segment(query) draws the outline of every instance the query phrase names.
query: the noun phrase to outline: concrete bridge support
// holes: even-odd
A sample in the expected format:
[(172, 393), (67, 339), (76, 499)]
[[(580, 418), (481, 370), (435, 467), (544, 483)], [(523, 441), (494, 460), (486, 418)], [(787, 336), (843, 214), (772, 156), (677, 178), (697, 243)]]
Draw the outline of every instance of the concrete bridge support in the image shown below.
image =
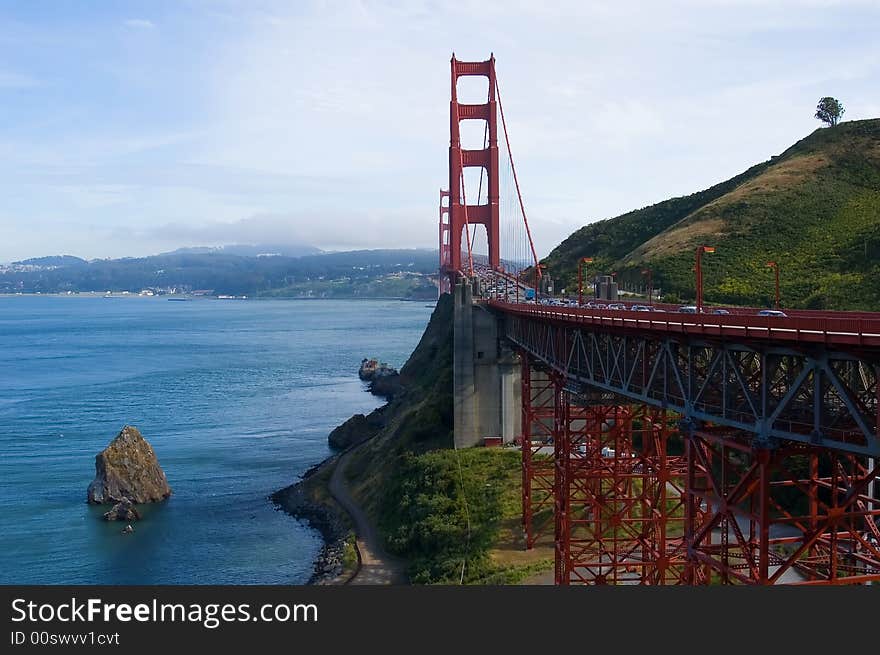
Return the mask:
[(478, 303), (474, 305), (472, 285), (460, 282), (454, 289), (454, 348), (453, 367), (454, 401), (454, 439), (456, 447), (465, 447), (494, 442), (510, 443), (521, 434), (521, 413), (520, 370), (518, 356), (500, 341), (499, 317)]

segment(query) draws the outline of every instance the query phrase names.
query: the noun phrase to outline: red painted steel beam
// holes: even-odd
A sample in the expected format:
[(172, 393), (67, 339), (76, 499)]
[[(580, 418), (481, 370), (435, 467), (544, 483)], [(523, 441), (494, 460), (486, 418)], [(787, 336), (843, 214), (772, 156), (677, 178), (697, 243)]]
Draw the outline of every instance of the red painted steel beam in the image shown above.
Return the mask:
[[(497, 270), (500, 266), (500, 224), (497, 106), (496, 83), (494, 58), (481, 62), (465, 62), (457, 60), (453, 54), (451, 61), (450, 137), (449, 156), (449, 192), (450, 196), (449, 261), (441, 268), (441, 274), (453, 281), (465, 267), (470, 275), (474, 273), (469, 225), (473, 223), (485, 225), (488, 244), (490, 269)], [(487, 103), (479, 105), (458, 102), (457, 91), (457, 79), (464, 76), (482, 76), (488, 78), (489, 88)], [(464, 169), (470, 167), (480, 167), (485, 170), (488, 188), (488, 205), (468, 205), (464, 185)], [(461, 120), (483, 120), (487, 121), (488, 147), (482, 150), (467, 150), (462, 148), (460, 137), (460, 124)], [(461, 257), (462, 245), (462, 233), (466, 230), (469, 260), (466, 267)]]
[(586, 326), (648, 334), (675, 334), (746, 341), (774, 342), (782, 344), (811, 343), (823, 344), (829, 347), (852, 347), (880, 349), (880, 318), (865, 319), (836, 318), (824, 316), (819, 318), (783, 318), (735, 315), (723, 316), (683, 314), (675, 312), (662, 313), (547, 306), (521, 303), (517, 304), (491, 300), (488, 304), (503, 313), (539, 319), (561, 325)]

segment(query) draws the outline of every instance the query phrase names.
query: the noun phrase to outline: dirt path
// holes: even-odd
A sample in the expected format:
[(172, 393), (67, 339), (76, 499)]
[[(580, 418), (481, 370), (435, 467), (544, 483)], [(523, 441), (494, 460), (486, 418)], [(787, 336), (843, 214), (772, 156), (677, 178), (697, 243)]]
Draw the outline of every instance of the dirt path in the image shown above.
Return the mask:
[(358, 446), (347, 451), (340, 456), (331, 476), (328, 487), (330, 493), (333, 497), (351, 517), (357, 537), (357, 544), (361, 559), (361, 568), (350, 580), (350, 584), (378, 585), (399, 584), (407, 584), (404, 564), (399, 560), (387, 554), (381, 546), (381, 541), (374, 527), (364, 511), (352, 497), (346, 481), (345, 471), (350, 458), (361, 446)]

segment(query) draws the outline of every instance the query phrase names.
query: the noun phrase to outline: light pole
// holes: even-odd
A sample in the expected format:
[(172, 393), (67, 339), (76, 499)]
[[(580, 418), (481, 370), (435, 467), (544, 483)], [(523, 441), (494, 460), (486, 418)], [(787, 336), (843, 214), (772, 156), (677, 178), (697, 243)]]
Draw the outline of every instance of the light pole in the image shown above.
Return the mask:
[(767, 262), (766, 266), (774, 270), (775, 278), (775, 307), (777, 310), (780, 309), (780, 296), (779, 267), (778, 263), (774, 261), (769, 261), (771, 262)]
[(534, 296), (534, 300), (535, 304), (539, 304), (539, 285), (542, 274), (541, 269), (546, 269), (546, 265), (539, 263), (535, 269)]
[(641, 270), (642, 275), (647, 276), (647, 300), (649, 305), (653, 304), (652, 303), (653, 284), (652, 277), (652, 270), (648, 268)]
[(703, 281), (701, 261), (703, 253), (714, 253), (716, 248), (709, 246), (701, 245), (696, 250), (696, 261), (695, 265), (696, 279), (696, 310), (698, 314), (701, 314), (703, 309)]
[(583, 277), (582, 273), (584, 264), (593, 263), (593, 257), (582, 257), (578, 263), (578, 302), (579, 306), (583, 306)]

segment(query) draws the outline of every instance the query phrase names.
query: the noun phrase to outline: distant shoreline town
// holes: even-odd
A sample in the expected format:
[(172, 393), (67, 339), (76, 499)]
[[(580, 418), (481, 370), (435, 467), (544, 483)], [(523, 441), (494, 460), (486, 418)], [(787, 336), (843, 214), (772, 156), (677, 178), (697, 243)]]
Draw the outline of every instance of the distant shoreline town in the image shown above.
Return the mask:
[(141, 258), (104, 259), (88, 261), (68, 255), (36, 258), (0, 266), (0, 295), (88, 295), (153, 297), (157, 296), (235, 300), (262, 298), (290, 298), (303, 299), (350, 298), (427, 300), (437, 298), (437, 252), (428, 250), (365, 250), (292, 256), (280, 254), (266, 255), (242, 255), (223, 252), (178, 252)]

